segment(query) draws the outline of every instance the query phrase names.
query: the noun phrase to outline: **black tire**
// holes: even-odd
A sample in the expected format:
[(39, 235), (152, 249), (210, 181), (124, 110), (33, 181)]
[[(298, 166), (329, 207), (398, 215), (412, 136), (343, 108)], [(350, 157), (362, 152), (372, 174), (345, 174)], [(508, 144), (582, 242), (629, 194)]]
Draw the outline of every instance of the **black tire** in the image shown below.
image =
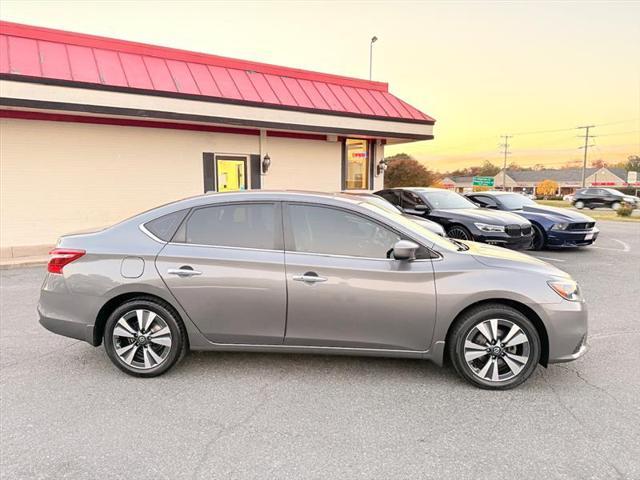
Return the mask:
[(615, 211), (619, 210), (622, 204), (620, 203), (622, 202), (613, 202), (611, 205), (611, 209), (613, 209)]
[(447, 227), (447, 236), (451, 238), (456, 238), (454, 239), (473, 241), (473, 237), (469, 230), (465, 227), (461, 225), (455, 224)]
[(574, 202), (574, 207), (578, 209), (583, 209), (585, 206), (585, 202), (580, 200), (578, 200)]
[[(164, 301), (151, 297), (142, 297), (130, 300), (116, 308), (106, 321), (104, 335), (104, 344), (106, 352), (113, 364), (127, 374), (138, 377), (154, 377), (165, 373), (181, 360), (187, 354), (188, 344), (186, 330), (175, 309)], [(145, 310), (155, 313), (165, 322), (170, 331), (171, 337), (171, 345), (168, 349), (168, 353), (162, 362), (148, 369), (137, 368), (126, 363), (116, 352), (116, 346), (114, 342), (113, 333), (117, 323), (123, 316), (135, 310)]]
[[(513, 388), (521, 384), (528, 379), (536, 368), (540, 358), (541, 350), (541, 344), (539, 335), (534, 325), (520, 311), (502, 304), (496, 303), (482, 305), (468, 311), (458, 318), (448, 338), (447, 347), (449, 357), (457, 372), (460, 376), (475, 386), (485, 389), (498, 390), (505, 390)], [(491, 319), (498, 319), (505, 320), (518, 326), (527, 336), (529, 352), (527, 361), (516, 375), (505, 380), (493, 381), (481, 378), (466, 361), (464, 348), (467, 337), (478, 324)], [(506, 365), (503, 360), (502, 368)]]
[(532, 224), (533, 232), (533, 237), (531, 246), (531, 250), (543, 250), (546, 245), (546, 236), (542, 228), (535, 224)]

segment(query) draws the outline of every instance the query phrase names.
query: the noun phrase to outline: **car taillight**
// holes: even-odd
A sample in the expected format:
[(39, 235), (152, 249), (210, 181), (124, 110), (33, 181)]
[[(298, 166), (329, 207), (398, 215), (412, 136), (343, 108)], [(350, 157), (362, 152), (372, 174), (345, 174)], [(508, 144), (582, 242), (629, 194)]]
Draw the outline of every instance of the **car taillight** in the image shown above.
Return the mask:
[(49, 252), (50, 257), (47, 268), (49, 273), (59, 274), (63, 274), (63, 267), (86, 254), (85, 250), (56, 248)]

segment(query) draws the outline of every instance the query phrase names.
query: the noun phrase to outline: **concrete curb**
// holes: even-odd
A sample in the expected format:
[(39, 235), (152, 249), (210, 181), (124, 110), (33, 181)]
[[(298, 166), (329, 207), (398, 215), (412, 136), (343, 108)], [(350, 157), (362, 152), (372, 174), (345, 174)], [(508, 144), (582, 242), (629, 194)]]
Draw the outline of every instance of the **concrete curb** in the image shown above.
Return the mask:
[(39, 256), (37, 257), (28, 257), (8, 259), (4, 259), (0, 261), (0, 270), (4, 270), (20, 268), (34, 266), (43, 266), (47, 264), (49, 257), (47, 256)]

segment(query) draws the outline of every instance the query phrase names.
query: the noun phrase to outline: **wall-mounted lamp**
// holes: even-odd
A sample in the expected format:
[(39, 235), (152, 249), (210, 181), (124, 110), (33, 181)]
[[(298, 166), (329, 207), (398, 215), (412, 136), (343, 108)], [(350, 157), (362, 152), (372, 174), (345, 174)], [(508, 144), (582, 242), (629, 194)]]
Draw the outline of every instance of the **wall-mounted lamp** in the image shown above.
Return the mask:
[(262, 170), (262, 174), (266, 174), (268, 171), (271, 165), (271, 159), (269, 155), (265, 154), (262, 161), (261, 166)]
[(379, 176), (384, 173), (388, 166), (386, 160), (383, 158), (378, 162), (376, 172), (376, 176)]

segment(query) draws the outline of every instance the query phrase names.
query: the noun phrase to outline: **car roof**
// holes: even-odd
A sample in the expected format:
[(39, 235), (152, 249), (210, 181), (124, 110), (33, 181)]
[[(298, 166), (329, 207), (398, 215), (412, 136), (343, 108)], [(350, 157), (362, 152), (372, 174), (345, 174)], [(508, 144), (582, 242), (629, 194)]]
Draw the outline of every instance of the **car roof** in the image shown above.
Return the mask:
[[(432, 192), (449, 191), (451, 190), (441, 188), (431, 187), (392, 187), (394, 188), (384, 189), (387, 190), (403, 190), (419, 192)], [(457, 192), (452, 192), (455, 193)]]
[(136, 215), (127, 220), (138, 219), (144, 219), (144, 221), (181, 210), (220, 203), (250, 201), (297, 201), (315, 203), (315, 202), (338, 206), (342, 204), (357, 205), (367, 201), (361, 196), (339, 193), (287, 190), (248, 190), (246, 191), (222, 192), (212, 192), (182, 199), (158, 206)]
[(469, 192), (465, 195), (485, 195), (498, 196), (503, 195), (520, 194), (520, 192), (508, 192), (502, 191), (491, 190), (487, 191)]

